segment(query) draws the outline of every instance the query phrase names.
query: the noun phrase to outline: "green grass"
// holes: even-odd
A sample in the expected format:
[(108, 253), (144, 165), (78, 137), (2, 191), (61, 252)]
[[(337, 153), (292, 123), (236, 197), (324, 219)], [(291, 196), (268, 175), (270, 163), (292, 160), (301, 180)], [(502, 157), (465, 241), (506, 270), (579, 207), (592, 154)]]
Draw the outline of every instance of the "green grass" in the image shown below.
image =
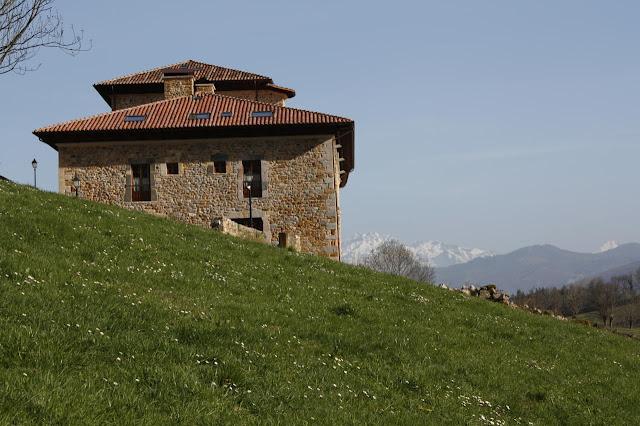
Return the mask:
[[(614, 322), (613, 330), (619, 333), (633, 337), (640, 340), (640, 328), (636, 327), (629, 328), (624, 324), (626, 315), (625, 310), (626, 306), (619, 306), (613, 308)], [(590, 311), (592, 312), (587, 312), (576, 315), (576, 318), (590, 321), (599, 327), (603, 327), (602, 319), (597, 311)]]
[(309, 256), (230, 238), (207, 230), (141, 214), (0, 182), (0, 423), (91, 424), (218, 424), (222, 423), (303, 424), (489, 424), (489, 418), (497, 424), (638, 424), (640, 420), (640, 342), (596, 329), (531, 314), (432, 287)]

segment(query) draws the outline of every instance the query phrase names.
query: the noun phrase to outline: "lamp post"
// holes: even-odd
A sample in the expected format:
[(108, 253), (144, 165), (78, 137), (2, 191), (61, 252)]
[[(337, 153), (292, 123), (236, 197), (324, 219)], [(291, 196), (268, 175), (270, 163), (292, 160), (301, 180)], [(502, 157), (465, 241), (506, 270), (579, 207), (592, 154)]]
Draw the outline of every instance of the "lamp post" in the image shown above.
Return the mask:
[(245, 186), (246, 187), (249, 195), (249, 224), (251, 228), (253, 228), (253, 224), (252, 203), (252, 184), (253, 176), (244, 176)]
[(72, 181), (73, 187), (75, 188), (75, 192), (76, 198), (79, 197), (80, 180), (77, 174), (78, 173), (76, 173)]
[(37, 188), (37, 172), (36, 172), (38, 164), (37, 159), (36, 161), (35, 157), (31, 163), (32, 166), (34, 171), (34, 188)]

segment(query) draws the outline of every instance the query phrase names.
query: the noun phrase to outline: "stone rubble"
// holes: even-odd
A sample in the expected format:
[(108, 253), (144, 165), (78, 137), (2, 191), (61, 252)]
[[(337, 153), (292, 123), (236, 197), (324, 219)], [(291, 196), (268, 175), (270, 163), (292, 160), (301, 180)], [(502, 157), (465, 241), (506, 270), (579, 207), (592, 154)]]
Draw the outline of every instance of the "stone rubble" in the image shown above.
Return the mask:
[(543, 311), (537, 308), (526, 305), (518, 305), (511, 301), (508, 293), (498, 289), (495, 284), (489, 284), (478, 287), (471, 284), (462, 286), (461, 288), (451, 288), (444, 284), (440, 284), (438, 287), (463, 294), (470, 297), (477, 297), (485, 300), (504, 304), (513, 308), (520, 309), (535, 314), (548, 316), (564, 321), (568, 320), (566, 317), (556, 314), (551, 311)]

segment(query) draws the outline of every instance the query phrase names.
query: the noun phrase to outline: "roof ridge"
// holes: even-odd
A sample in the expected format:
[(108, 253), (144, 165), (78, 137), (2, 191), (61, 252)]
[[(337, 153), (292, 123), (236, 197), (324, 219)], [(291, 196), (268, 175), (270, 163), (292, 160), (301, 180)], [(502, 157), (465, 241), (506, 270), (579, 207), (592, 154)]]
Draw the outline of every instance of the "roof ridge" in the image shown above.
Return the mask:
[[(127, 74), (97, 82), (93, 84), (94, 87), (99, 86), (116, 84), (115, 81), (130, 78), (140, 74), (147, 74), (162, 70), (162, 69), (174, 67), (181, 64), (190, 63), (196, 64), (205, 67), (210, 67), (242, 74), (251, 75), (266, 80), (273, 85), (273, 80), (271, 77), (251, 72), (225, 66), (207, 63), (191, 59), (187, 59), (185, 60), (170, 64), (133, 72)], [(136, 84), (134, 83), (118, 83), (121, 84)]]
[(186, 62), (191, 61), (190, 59), (186, 61), (182, 61), (168, 65), (160, 66), (144, 70), (134, 72), (114, 78), (103, 80), (93, 84), (93, 86), (104, 85), (108, 84), (113, 81), (116, 80), (127, 78), (134, 76), (138, 74), (148, 73), (162, 69), (172, 67)]
[(232, 71), (242, 73), (252, 74), (256, 76), (261, 77), (272, 82), (274, 82), (272, 78), (264, 75), (242, 70), (221, 65), (207, 63), (191, 59), (189, 59), (188, 62), (192, 62), (200, 65), (209, 66), (220, 68), (221, 68)]

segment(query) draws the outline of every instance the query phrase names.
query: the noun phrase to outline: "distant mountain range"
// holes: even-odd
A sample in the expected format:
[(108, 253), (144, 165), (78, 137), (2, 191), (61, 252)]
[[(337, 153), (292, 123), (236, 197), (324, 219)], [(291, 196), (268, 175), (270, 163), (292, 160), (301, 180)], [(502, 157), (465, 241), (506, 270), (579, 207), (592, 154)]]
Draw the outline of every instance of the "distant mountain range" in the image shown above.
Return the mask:
[(634, 243), (620, 245), (610, 242), (602, 247), (609, 250), (592, 253), (578, 253), (560, 249), (551, 245), (541, 245), (526, 247), (507, 254), (475, 259), (469, 262), (436, 269), (438, 282), (444, 282), (456, 286), (469, 282), (479, 284), (492, 283), (511, 292), (521, 289), (525, 291), (537, 287), (559, 286), (585, 278), (600, 276), (608, 277), (629, 272), (640, 265), (640, 244)]
[[(410, 244), (405, 244), (416, 256), (423, 263), (427, 263), (436, 267), (444, 267), (462, 263), (481, 257), (493, 256), (493, 252), (477, 248), (467, 248), (441, 242), (437, 241), (427, 241)], [(377, 247), (385, 241), (393, 239), (393, 237), (386, 235), (382, 235), (374, 232), (374, 233), (357, 234), (349, 240), (343, 243), (342, 252), (342, 258), (344, 262), (356, 264), (362, 261), (364, 257), (370, 254), (372, 250)]]
[[(425, 241), (406, 245), (422, 263), (428, 263), (436, 268), (437, 281), (455, 286), (460, 286), (467, 282), (477, 284), (495, 283), (498, 287), (513, 293), (519, 289), (525, 291), (538, 287), (560, 286), (586, 278), (601, 277), (606, 280), (616, 275), (627, 274), (636, 271), (640, 268), (640, 243), (619, 244), (614, 241), (608, 241), (595, 253), (579, 253), (561, 249), (551, 245), (539, 245), (522, 248), (507, 254), (497, 255), (487, 250), (476, 248), (467, 248), (438, 241)], [(356, 235), (343, 243), (342, 261), (355, 264), (359, 263), (379, 245), (393, 237), (373, 232)]]

